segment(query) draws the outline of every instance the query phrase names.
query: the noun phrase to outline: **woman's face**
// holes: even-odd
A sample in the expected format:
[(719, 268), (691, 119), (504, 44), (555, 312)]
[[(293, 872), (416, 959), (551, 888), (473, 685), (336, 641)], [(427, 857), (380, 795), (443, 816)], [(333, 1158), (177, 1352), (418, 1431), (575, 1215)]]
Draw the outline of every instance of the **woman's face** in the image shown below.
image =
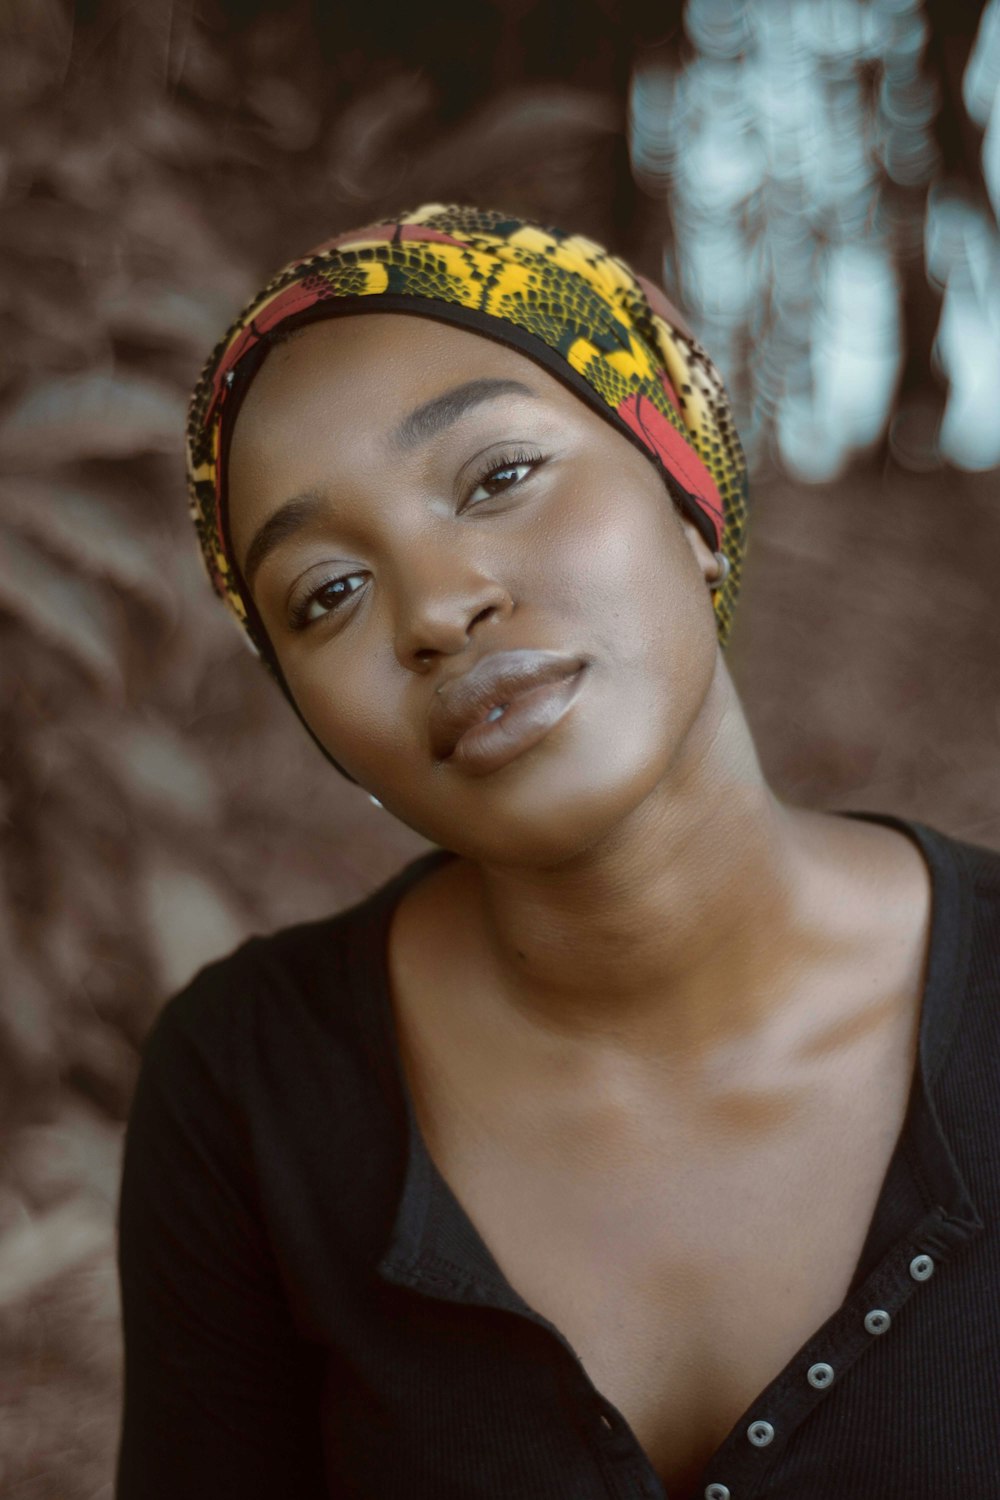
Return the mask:
[[(560, 382), (518, 352), (460, 328), (414, 316), (381, 313), (338, 318), (307, 326), (269, 354), (244, 399), (229, 452), (230, 527), (234, 548), (290, 689), (305, 719), (331, 754), (393, 813), (431, 840), (470, 858), (512, 865), (561, 861), (597, 842), (655, 793), (666, 795), (711, 684), (718, 649), (706, 575), (715, 569), (711, 553), (692, 525), (682, 522), (652, 462)], [(469, 688), (493, 667), (533, 670), (543, 662), (553, 676), (528, 696), (531, 677), (505, 684), (509, 708), (452, 746), (465, 721), (491, 712), (483, 693)]]

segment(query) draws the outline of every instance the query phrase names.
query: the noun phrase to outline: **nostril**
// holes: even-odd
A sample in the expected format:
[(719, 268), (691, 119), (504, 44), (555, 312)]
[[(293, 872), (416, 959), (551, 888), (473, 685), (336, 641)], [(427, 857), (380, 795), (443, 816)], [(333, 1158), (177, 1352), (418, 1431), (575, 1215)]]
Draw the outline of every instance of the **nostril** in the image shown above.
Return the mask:
[(476, 625), (483, 619), (493, 613), (495, 609), (495, 605), (490, 605), (485, 607), (477, 613), (470, 623), (470, 627)]

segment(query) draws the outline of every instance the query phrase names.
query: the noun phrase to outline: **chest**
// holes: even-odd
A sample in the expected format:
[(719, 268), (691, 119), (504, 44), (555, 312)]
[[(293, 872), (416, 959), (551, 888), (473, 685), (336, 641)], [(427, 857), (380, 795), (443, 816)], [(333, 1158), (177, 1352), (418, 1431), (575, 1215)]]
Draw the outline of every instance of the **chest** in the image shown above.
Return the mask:
[[(426, 922), (415, 933), (401, 924), (394, 953), (393, 983), (400, 1050), (419, 1127), (435, 1164), (515, 1292), (566, 1339), (593, 1385), (624, 1417), (674, 1500), (696, 1494), (707, 1461), (750, 1405), (843, 1302), (861, 1255), (885, 1174), (903, 1123), (915, 1059), (919, 1017), (919, 944), (909, 941), (871, 984), (867, 964), (843, 965), (807, 994), (805, 1044), (790, 1048), (738, 1044), (707, 1067), (678, 1070), (673, 1058), (647, 1066), (610, 1050), (597, 1065), (557, 1046), (525, 1046), (522, 1035), (471, 1002), (480, 990), (471, 960), (454, 983), (430, 957)], [(866, 996), (848, 1009), (841, 996)]]
[(675, 1500), (693, 1493), (706, 1463), (746, 1408), (845, 1299), (904, 1112), (905, 1082), (901, 1071), (897, 1086), (850, 1099), (828, 1090), (824, 1099), (791, 1106), (784, 1127), (740, 1141), (740, 1134), (649, 1115), (641, 1122), (605, 1124), (607, 1136), (574, 1153), (553, 1125), (551, 1145), (536, 1124), (518, 1144), (470, 1132), (467, 1114), (449, 1108), (443, 1093), (433, 1108), (424, 1098), (422, 1128), (436, 1163), (513, 1288), (566, 1338), (598, 1391), (620, 1410)]

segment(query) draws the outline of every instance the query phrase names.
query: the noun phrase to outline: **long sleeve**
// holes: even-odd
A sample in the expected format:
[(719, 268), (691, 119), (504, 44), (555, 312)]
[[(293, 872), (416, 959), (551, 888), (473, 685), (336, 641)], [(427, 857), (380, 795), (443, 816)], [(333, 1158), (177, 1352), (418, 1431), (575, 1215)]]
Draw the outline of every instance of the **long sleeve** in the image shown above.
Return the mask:
[[(118, 1217), (118, 1261), (125, 1351), (124, 1400), (114, 1500), (278, 1500), (326, 1500), (318, 1410), (319, 1352), (298, 1337), (288, 1310), (258, 1210), (244, 1132), (219, 1060), (219, 1014), (234, 1015), (239, 1007), (216, 1007), (210, 971), (203, 971), (161, 1013), (145, 1044), (138, 1084), (127, 1127)], [(214, 1040), (210, 1047), (200, 1038), (199, 1019), (207, 1002)]]

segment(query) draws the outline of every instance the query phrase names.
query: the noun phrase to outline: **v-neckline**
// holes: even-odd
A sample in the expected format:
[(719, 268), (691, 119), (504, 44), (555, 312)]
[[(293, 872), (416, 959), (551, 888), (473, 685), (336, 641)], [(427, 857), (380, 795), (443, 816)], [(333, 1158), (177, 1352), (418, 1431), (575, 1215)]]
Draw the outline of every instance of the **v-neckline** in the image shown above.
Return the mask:
[[(845, 1301), (802, 1345), (773, 1380), (749, 1404), (706, 1465), (696, 1494), (719, 1500), (738, 1494), (745, 1500), (756, 1491), (764, 1470), (781, 1452), (774, 1435), (760, 1446), (748, 1434), (774, 1427), (767, 1414), (784, 1409), (783, 1438), (825, 1397), (825, 1390), (809, 1383), (808, 1371), (819, 1363), (843, 1372), (875, 1342), (864, 1317), (876, 1309), (891, 1318), (919, 1286), (909, 1270), (915, 1255), (928, 1254), (941, 1261), (958, 1252), (983, 1227), (938, 1121), (929, 1089), (956, 1027), (970, 940), (967, 890), (952, 856), (933, 829), (889, 814), (847, 811), (837, 814), (894, 828), (910, 837), (924, 857), (931, 874), (931, 919), (920, 1011), (919, 1042), (904, 1124), (891, 1154)], [(574, 1348), (558, 1327), (528, 1304), (504, 1275), (486, 1242), (435, 1163), (420, 1128), (404, 1067), (393, 1003), (388, 945), (393, 915), (407, 888), (456, 856), (436, 848), (405, 867), (376, 896), (370, 910), (372, 943), (367, 947), (368, 981), (383, 1043), (388, 1043), (395, 1089), (405, 1117), (406, 1164), (392, 1231), (376, 1270), (384, 1279), (434, 1298), (501, 1308), (548, 1329), (577, 1364), (609, 1424), (630, 1439), (645, 1469), (651, 1496), (667, 1500), (665, 1483), (622, 1413), (595, 1386)], [(870, 1248), (877, 1239), (889, 1175), (902, 1156), (915, 1154), (921, 1164), (920, 1181), (926, 1213), (872, 1266)]]

